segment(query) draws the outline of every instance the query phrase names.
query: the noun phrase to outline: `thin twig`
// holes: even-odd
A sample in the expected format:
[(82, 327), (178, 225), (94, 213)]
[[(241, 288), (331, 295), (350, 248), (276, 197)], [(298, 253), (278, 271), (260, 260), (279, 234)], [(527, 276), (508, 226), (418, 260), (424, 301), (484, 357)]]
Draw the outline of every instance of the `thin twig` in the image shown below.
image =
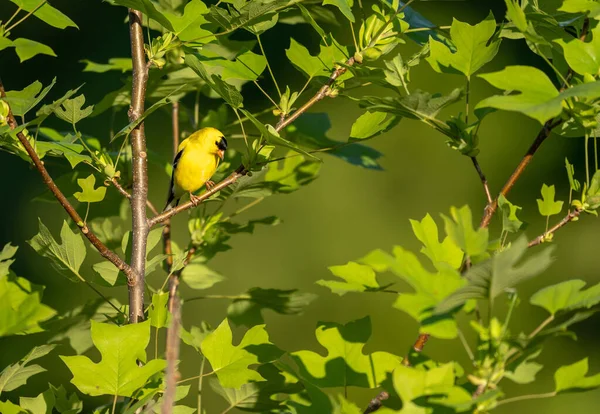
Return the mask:
[[(243, 166), (239, 166), (235, 171), (222, 181), (215, 185), (212, 189), (207, 191), (198, 197), (195, 203), (189, 201), (153, 217), (148, 222), (149, 226), (152, 227), (182, 212), (195, 207), (221, 190), (236, 182), (241, 177), (248, 173)], [(346, 67), (338, 67), (332, 74), (328, 80), (311, 99), (287, 118), (280, 120), (275, 129), (279, 132), (289, 125), (316, 103), (330, 94), (333, 84), (340, 76), (346, 72)], [(354, 58), (352, 57), (345, 62), (346, 66), (352, 66), (355, 62)]]
[[(422, 352), (424, 347), (429, 339), (430, 335), (426, 333), (421, 333), (418, 337), (413, 346), (413, 350), (417, 353), (421, 353)], [(402, 363), (405, 366), (411, 366), (409, 356), (408, 354), (403, 360)]]
[(485, 175), (482, 170), (476, 157), (470, 157), (483, 185), (487, 200), (488, 204), (491, 204), (493, 201), (489, 188), (487, 180)]
[[(133, 183), (131, 203), (132, 213), (132, 240), (131, 267), (135, 270), (137, 277), (130, 289), (129, 296), (129, 308), (130, 323), (135, 323), (144, 319), (143, 310), (145, 275), (146, 250), (149, 228), (146, 213), (146, 206), (148, 190), (147, 159), (146, 141), (143, 121), (131, 133)], [(149, 66), (145, 59), (143, 29), (142, 24), (142, 13), (129, 8), (129, 22), (133, 73), (132, 84), (131, 105), (128, 113), (130, 122), (134, 122), (143, 115), (145, 97)]]
[(574, 209), (576, 210), (571, 211), (558, 223), (545, 232), (529, 242), (528, 247), (532, 247), (543, 243), (548, 237), (559, 229), (575, 219), (580, 216), (583, 210), (579, 209)]
[[(128, 199), (131, 200), (131, 195), (119, 182), (116, 177), (114, 177), (109, 180), (107, 180), (107, 183), (111, 184), (116, 188), (118, 192)], [(158, 214), (158, 211), (150, 200), (149, 201), (148, 199), (146, 204), (149, 210), (154, 214)]]
[(382, 407), (383, 403), (383, 401), (387, 400), (389, 397), (389, 393), (385, 391), (382, 391), (374, 398), (370, 401), (366, 409), (364, 410), (363, 414), (370, 414), (378, 410)]
[[(17, 137), (25, 149), (46, 185), (60, 204), (75, 223), (83, 234), (103, 257), (109, 261), (125, 274), (130, 284), (136, 279), (134, 270), (122, 259), (105, 245), (93, 232), (82, 219), (77, 212), (58, 187), (53, 180), (46, 169), (43, 162), (39, 157), (25, 136), (22, 132), (18, 132)], [(9, 111), (7, 119), (9, 126), (13, 130), (18, 126), (16, 120), (9, 106)], [(1, 79), (0, 82), (0, 97), (5, 99), (6, 95)]]

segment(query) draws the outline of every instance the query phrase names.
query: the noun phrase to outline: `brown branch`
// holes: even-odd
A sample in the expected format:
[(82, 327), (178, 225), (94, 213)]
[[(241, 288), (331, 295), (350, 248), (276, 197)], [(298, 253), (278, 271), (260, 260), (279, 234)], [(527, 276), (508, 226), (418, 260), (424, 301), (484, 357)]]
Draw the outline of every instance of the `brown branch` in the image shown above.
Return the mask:
[[(171, 314), (171, 322), (167, 332), (166, 355), (167, 362), (166, 375), (166, 387), (162, 406), (161, 413), (166, 414), (172, 414), (175, 401), (177, 381), (181, 378), (177, 368), (180, 350), (181, 307), (179, 297), (174, 295), (170, 310)], [(171, 283), (179, 283), (179, 277), (172, 279)]]
[[(217, 184), (211, 189), (200, 195), (195, 203), (189, 201), (176, 207), (163, 212), (155, 216), (148, 221), (150, 228), (182, 212), (195, 207), (221, 190), (236, 182), (241, 177), (248, 173), (243, 166), (239, 166), (236, 170), (225, 179)], [(276, 126), (275, 130), (279, 132), (284, 129), (315, 104), (326, 97), (331, 95), (332, 87), (335, 82), (340, 76), (346, 72), (346, 67), (338, 67), (332, 74), (328, 80), (311, 99), (287, 118), (280, 120)], [(352, 57), (345, 62), (346, 66), (352, 66), (355, 62), (354, 58)]]
[[(430, 336), (429, 334), (425, 333), (420, 333), (412, 348), (414, 352), (420, 353), (422, 352), (424, 347), (428, 341)], [(402, 363), (405, 366), (411, 366), (409, 356), (408, 354), (403, 360)]]
[(489, 189), (488, 182), (485, 175), (482, 170), (476, 157), (470, 157), (482, 183), (487, 200), (488, 204), (492, 203), (493, 201), (491, 194)]
[[(22, 132), (18, 132), (17, 137), (25, 149), (42, 178), (48, 188), (73, 221), (75, 222), (80, 230), (101, 255), (126, 275), (129, 285), (136, 279), (135, 271), (122, 259), (105, 245), (102, 242), (92, 231), (83, 220), (55, 183), (45, 167), (43, 162), (37, 154), (27, 138)], [(17, 122), (9, 106), (9, 111), (7, 119), (9, 126), (13, 130), (18, 126)], [(6, 98), (5, 89), (0, 79), (0, 98)]]
[[(142, 121), (131, 133), (133, 184), (131, 201), (132, 213), (132, 244), (131, 265), (137, 276), (135, 282), (130, 286), (129, 297), (129, 310), (130, 324), (143, 320), (146, 253), (147, 239), (149, 231), (148, 220), (146, 214), (146, 208), (148, 189), (146, 140), (145, 141), (144, 124)], [(132, 82), (131, 105), (128, 112), (130, 122), (134, 122), (141, 117), (144, 111), (144, 105), (149, 66), (145, 59), (143, 30), (142, 23), (142, 13), (129, 8), (129, 21), (133, 74)]]
[(542, 243), (547, 240), (548, 236), (552, 234), (564, 226), (578, 217), (579, 217), (583, 210), (579, 209), (574, 210), (569, 212), (562, 220), (547, 231), (542, 234), (529, 242), (528, 247), (536, 246)]
[[(119, 182), (116, 177), (114, 177), (107, 181), (108, 183), (113, 185), (118, 191), (122, 195), (129, 200), (131, 200), (131, 195)], [(147, 200), (146, 204), (148, 208), (154, 215), (158, 214), (158, 211), (150, 200)]]
[(374, 398), (370, 401), (367, 407), (364, 411), (363, 414), (369, 414), (375, 412), (381, 408), (383, 404), (383, 401), (387, 400), (390, 396), (388, 392), (384, 391), (382, 391)]
[[(555, 120), (550, 120), (546, 122), (534, 141), (518, 165), (505, 184), (499, 194), (506, 197), (523, 173), (525, 169), (529, 164), (537, 151), (544, 141), (549, 137), (552, 130), (564, 122), (560, 119)], [(498, 197), (486, 207), (484, 215), (480, 224), (480, 228), (488, 227), (492, 217), (498, 208)]]

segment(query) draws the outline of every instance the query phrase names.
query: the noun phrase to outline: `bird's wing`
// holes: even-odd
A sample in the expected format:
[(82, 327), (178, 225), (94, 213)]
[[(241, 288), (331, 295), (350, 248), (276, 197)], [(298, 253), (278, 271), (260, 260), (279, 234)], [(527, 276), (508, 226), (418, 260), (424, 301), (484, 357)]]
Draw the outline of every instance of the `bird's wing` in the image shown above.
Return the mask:
[(174, 202), (175, 196), (174, 180), (176, 168), (183, 153), (183, 149), (180, 149), (180, 150), (175, 157), (173, 162), (173, 166), (171, 178), (167, 203), (165, 209), (173, 202)]

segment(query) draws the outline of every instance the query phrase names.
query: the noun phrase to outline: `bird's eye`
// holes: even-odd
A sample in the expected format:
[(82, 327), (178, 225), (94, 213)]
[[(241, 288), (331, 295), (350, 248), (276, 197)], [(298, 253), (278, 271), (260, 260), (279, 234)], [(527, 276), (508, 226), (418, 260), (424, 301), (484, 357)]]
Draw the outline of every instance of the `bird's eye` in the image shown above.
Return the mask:
[(215, 141), (215, 143), (219, 150), (225, 151), (227, 149), (228, 143), (227, 145), (227, 141), (224, 137), (220, 137), (222, 138), (218, 141)]

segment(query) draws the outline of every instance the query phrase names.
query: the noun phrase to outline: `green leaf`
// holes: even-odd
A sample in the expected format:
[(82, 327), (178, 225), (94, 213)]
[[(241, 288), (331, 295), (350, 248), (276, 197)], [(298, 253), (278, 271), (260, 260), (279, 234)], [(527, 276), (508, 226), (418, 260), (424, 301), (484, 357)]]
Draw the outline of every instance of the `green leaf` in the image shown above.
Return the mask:
[(20, 91), (7, 91), (5, 100), (9, 103), (12, 112), (14, 116), (24, 116), (42, 100), (56, 83), (56, 78), (54, 78), (50, 85), (42, 90), (42, 85), (38, 80)]
[(526, 16), (524, 11), (517, 0), (505, 0), (507, 11), (506, 15), (507, 19), (513, 23), (517, 28), (521, 32), (526, 32), (528, 29), (528, 24)]
[(54, 113), (58, 116), (57, 117), (69, 123), (74, 124), (87, 117), (93, 112), (93, 105), (83, 108), (84, 103), (85, 105), (85, 96), (82, 94), (72, 99), (65, 99), (61, 104), (54, 109)]
[(83, 191), (74, 193), (74, 197), (80, 202), (89, 202), (87, 203), (99, 202), (103, 200), (105, 196), (106, 192), (106, 186), (95, 188), (96, 178), (94, 174), (90, 174), (87, 178), (83, 179), (77, 179), (77, 182)]
[(343, 325), (330, 322), (319, 322), (316, 331), (317, 340), (327, 351), (326, 356), (307, 350), (292, 352), (291, 355), (298, 367), (301, 377), (317, 387), (335, 387), (354, 386), (366, 388), (374, 388), (380, 385), (387, 375), (400, 365), (402, 358), (386, 352), (374, 352), (370, 354), (364, 354), (363, 349), (371, 334), (371, 324), (369, 316)]
[(50, 384), (50, 388), (55, 396), (55, 407), (58, 412), (62, 414), (75, 414), (80, 413), (83, 409), (83, 403), (79, 399), (75, 391), (69, 396), (65, 390), (63, 385), (57, 388)]
[(566, 43), (563, 39), (559, 39), (555, 42), (563, 48), (565, 58), (570, 67), (578, 74), (583, 75), (587, 73), (593, 75), (599, 74), (600, 70), (600, 28), (597, 27), (591, 30), (592, 36), (590, 41), (586, 42), (574, 37)]
[(253, 123), (267, 142), (267, 143), (271, 144), (285, 147), (304, 155), (312, 159), (320, 161), (320, 159), (300, 148), (295, 144), (281, 137), (277, 131), (270, 125), (266, 125), (262, 123), (257, 119), (247, 110), (241, 109), (240, 111)]
[(36, 0), (10, 0), (24, 11), (29, 12), (34, 12), (33, 15), (48, 24), (59, 29), (64, 29), (67, 27), (72, 27), (79, 28), (71, 19), (55, 8), (51, 6), (47, 1), (40, 6), (40, 1)]
[(558, 369), (555, 373), (554, 376), (556, 386), (555, 393), (574, 392), (578, 392), (593, 389), (600, 387), (600, 373), (593, 376), (586, 377), (588, 370), (588, 359), (586, 358), (571, 365), (563, 366)]
[(41, 393), (36, 397), (20, 397), (19, 400), (20, 406), (29, 412), (36, 414), (52, 414), (53, 409), (55, 404), (55, 397), (51, 389), (49, 389), (42, 393)]
[(533, 359), (538, 357), (541, 351), (537, 351), (530, 355), (527, 355), (518, 359), (513, 363), (514, 369), (505, 371), (505, 377), (518, 384), (526, 384), (534, 382), (537, 374), (543, 367), (541, 364), (530, 361)]
[(498, 199), (498, 204), (502, 212), (502, 221), (503, 231), (514, 233), (518, 232), (521, 227), (523, 223), (517, 216), (517, 212), (523, 208), (518, 206), (517, 206), (508, 201), (505, 196), (501, 194)]
[(42, 158), (47, 155), (59, 157), (65, 157), (73, 170), (79, 163), (83, 162), (92, 165), (92, 158), (89, 156), (81, 153), (84, 149), (83, 145), (72, 143), (72, 135), (67, 135), (63, 141), (59, 142), (54, 142), (38, 141), (36, 144), (36, 150), (41, 159)]
[(188, 42), (192, 41), (196, 43), (201, 40), (204, 43), (210, 43), (216, 39), (209, 30), (201, 28), (202, 25), (210, 23), (205, 16), (210, 12), (207, 7), (201, 0), (192, 0), (186, 4), (182, 16), (176, 16), (168, 12), (164, 13), (166, 17), (171, 23), (178, 38), (183, 42)]
[(448, 236), (453, 240), (455, 244), (463, 250), (468, 257), (476, 257), (483, 254), (487, 251), (488, 241), (488, 228), (478, 228), (476, 231), (473, 227), (472, 214), (469, 207), (466, 205), (460, 208), (451, 207), (450, 214), (451, 218), (442, 214), (445, 224), (445, 230)]
[(567, 311), (584, 308), (588, 309), (600, 302), (600, 283), (586, 290), (582, 290), (586, 284), (584, 281), (576, 279), (563, 282), (543, 288), (534, 294), (530, 299), (530, 303), (545, 308), (552, 316), (561, 311)]
[(41, 303), (42, 299), (43, 288), (32, 284), (27, 279), (18, 277), (12, 275), (8, 275), (8, 267), (12, 261), (2, 261), (0, 268), (5, 274), (0, 274), (0, 337), (14, 335), (20, 335), (44, 331), (39, 324), (51, 318), (56, 314), (55, 310)]
[(560, 94), (546, 74), (537, 68), (526, 66), (509, 66), (501, 71), (493, 73), (478, 75), (497, 88), (509, 91), (517, 91), (521, 93), (514, 95), (493, 96), (480, 101), (475, 110), (482, 108), (493, 108), (520, 112), (543, 123), (559, 115), (562, 111), (562, 103), (564, 99), (575, 97), (595, 99), (600, 95), (600, 82), (585, 83), (567, 89)]
[(197, 290), (207, 289), (220, 282), (226, 279), (222, 275), (206, 266), (203, 258), (197, 259), (195, 258), (184, 268), (181, 274), (182, 280), (191, 288)]
[(324, 75), (324, 68), (322, 63), (317, 56), (311, 56), (307, 48), (306, 48), (295, 40), (296, 39), (290, 38), (290, 47), (286, 51), (286, 55), (292, 64), (301, 71), (307, 74), (309, 78), (321, 75)]
[(325, 32), (319, 25), (306, 7), (300, 3), (295, 4), (300, 10), (302, 15), (307, 23), (311, 25), (316, 32), (322, 37), (320, 38), (325, 38), (326, 34)]
[(592, 177), (591, 182), (589, 187), (585, 193), (585, 199), (583, 200), (587, 206), (587, 210), (594, 210), (600, 207), (600, 170), (597, 170)]
[(156, 328), (162, 328), (168, 326), (169, 317), (169, 313), (167, 307), (168, 302), (169, 298), (169, 292), (160, 292), (152, 295), (152, 304), (149, 309), (148, 313), (148, 317), (152, 326)]
[(593, 0), (564, 0), (562, 5), (557, 10), (569, 13), (589, 13), (589, 16), (596, 19), (600, 19), (600, 5), (597, 1)]
[(48, 46), (44, 44), (28, 39), (23, 38), (19, 38), (13, 41), (13, 45), (19, 58), (21, 63), (32, 58), (37, 55), (42, 54), (51, 56), (56, 57), (55, 52)]
[(200, 327), (192, 326), (188, 332), (182, 327), (180, 335), (181, 338), (184, 343), (196, 349), (196, 351), (201, 352), (201, 345), (204, 340), (212, 331), (212, 329), (206, 322), (202, 321), (200, 324)]
[(527, 238), (523, 236), (512, 243), (511, 247), (495, 255), (492, 259), (474, 266), (467, 272), (465, 276), (469, 284), (453, 293), (437, 306), (436, 313), (444, 313), (462, 304), (471, 299), (486, 299), (492, 302), (498, 295), (502, 294), (505, 290), (542, 273), (549, 267), (552, 261), (551, 255), (554, 246), (549, 247), (523, 260), (524, 255), (528, 248)]
[(221, 78), (214, 74), (209, 77), (208, 73), (196, 55), (186, 54), (185, 59), (185, 64), (191, 68), (202, 79), (220, 96), (233, 108), (237, 109), (243, 107), (243, 98), (239, 91), (232, 86), (224, 82)]
[(381, 112), (370, 112), (368, 111), (363, 114), (353, 123), (350, 134), (350, 139), (368, 139), (385, 132), (392, 122), (394, 117), (392, 117), (386, 121), (388, 114)]
[(227, 310), (227, 316), (230, 321), (237, 325), (253, 326), (264, 323), (262, 312), (266, 310), (271, 310), (282, 315), (294, 315), (301, 314), (306, 307), (317, 297), (313, 294), (300, 292), (295, 289), (288, 290), (272, 289), (252, 288), (246, 294), (235, 300), (231, 303)]
[(277, 398), (281, 394), (293, 394), (299, 392), (302, 388), (300, 384), (289, 383), (284, 375), (272, 364), (266, 364), (258, 367), (257, 371), (266, 381), (252, 382), (242, 385), (239, 389), (229, 388), (223, 388), (217, 379), (211, 379), (210, 385), (213, 390), (227, 401), (230, 409), (237, 408), (244, 411), (263, 413), (270, 413), (277, 409), (284, 409), (287, 401)]
[(23, 409), (19, 406), (9, 401), (0, 401), (0, 411), (4, 414), (30, 414), (29, 412)]
[(565, 157), (565, 164), (568, 176), (571, 191), (580, 191), (581, 187), (581, 186), (580, 182), (576, 179), (574, 177), (575, 173), (573, 165), (569, 163), (568, 158)]
[(499, 49), (500, 43), (500, 39), (491, 39), (496, 29), (496, 21), (491, 11), (487, 18), (480, 23), (473, 26), (454, 19), (450, 31), (451, 37), (456, 50), (454, 53), (449, 49), (447, 45), (432, 38), (430, 40), (430, 56), (426, 59), (435, 71), (442, 73), (455, 73), (457, 71), (465, 75), (468, 79), (483, 66), (491, 61), (496, 55)]
[(235, 346), (232, 343), (232, 331), (226, 318), (213, 332), (204, 339), (201, 346), (202, 353), (206, 356), (223, 387), (237, 389), (250, 382), (266, 381), (258, 372), (249, 368), (250, 365), (261, 364), (274, 361), (281, 356), (282, 352), (269, 342), (269, 338), (264, 325), (254, 326), (246, 332), (239, 345)]
[(23, 358), (17, 363), (7, 366), (0, 374), (0, 393), (12, 391), (26, 384), (27, 380), (34, 375), (45, 371), (47, 370), (36, 364), (30, 366), (29, 363), (46, 355), (54, 349), (56, 345), (43, 345), (34, 348)]
[(143, 13), (144, 17), (148, 17), (158, 23), (169, 31), (174, 33), (175, 29), (169, 20), (164, 14), (157, 10), (152, 1), (148, 0), (111, 0), (114, 4), (137, 10)]
[(449, 265), (452, 269), (457, 269), (461, 266), (463, 258), (463, 253), (450, 236), (445, 237), (442, 243), (439, 242), (438, 228), (435, 222), (428, 213), (420, 222), (416, 220), (410, 220), (414, 235), (424, 244), (420, 251), (429, 258), (437, 269), (440, 270)]
[(237, 57), (235, 61), (224, 60), (218, 60), (218, 64), (224, 69), (221, 75), (223, 80), (234, 79), (253, 81), (257, 80), (258, 78), (266, 68), (267, 62), (266, 58), (262, 55), (256, 54), (250, 51), (247, 51)]
[(319, 285), (327, 287), (333, 292), (341, 296), (349, 292), (363, 292), (367, 291), (376, 292), (382, 290), (381, 286), (377, 282), (375, 273), (371, 267), (358, 264), (354, 262), (350, 262), (345, 265), (329, 267), (329, 270), (336, 276), (344, 280), (343, 282), (335, 280), (320, 280), (316, 282)]
[(354, 23), (355, 19), (351, 9), (353, 5), (353, 0), (324, 0), (322, 4), (324, 5), (332, 5), (338, 8), (342, 13), (349, 21)]
[(109, 395), (132, 397), (136, 391), (144, 385), (151, 376), (165, 368), (166, 361), (158, 359), (152, 360), (140, 367), (136, 360), (146, 361), (146, 349), (150, 339), (150, 321), (122, 326), (100, 323), (92, 321), (91, 327), (92, 341), (102, 356), (100, 363), (94, 363), (86, 356), (60, 356), (73, 375), (72, 383), (82, 392), (90, 396)]
[(555, 185), (549, 186), (543, 184), (541, 191), (543, 199), (537, 199), (538, 208), (541, 215), (547, 217), (558, 214), (561, 212), (563, 205), (563, 201), (554, 201), (555, 193)]
[(11, 258), (13, 258), (18, 248), (17, 246), (13, 246), (9, 243), (7, 243), (0, 252), (0, 279), (9, 274), (9, 267), (15, 260)]
[(118, 70), (122, 73), (124, 73), (132, 71), (132, 62), (131, 58), (110, 58), (107, 64), (98, 63), (88, 60), (82, 60), (79, 62), (87, 64), (86, 65), (82, 72), (88, 72), (103, 73), (114, 70)]
[(60, 244), (55, 240), (46, 226), (45, 226), (39, 218), (39, 233), (27, 242), (39, 254), (50, 259), (55, 269), (64, 276), (73, 281), (84, 280), (79, 271), (86, 255), (86, 250), (84, 242), (81, 236), (78, 232), (71, 231), (67, 222), (63, 220), (63, 223), (60, 235), (62, 243)]

